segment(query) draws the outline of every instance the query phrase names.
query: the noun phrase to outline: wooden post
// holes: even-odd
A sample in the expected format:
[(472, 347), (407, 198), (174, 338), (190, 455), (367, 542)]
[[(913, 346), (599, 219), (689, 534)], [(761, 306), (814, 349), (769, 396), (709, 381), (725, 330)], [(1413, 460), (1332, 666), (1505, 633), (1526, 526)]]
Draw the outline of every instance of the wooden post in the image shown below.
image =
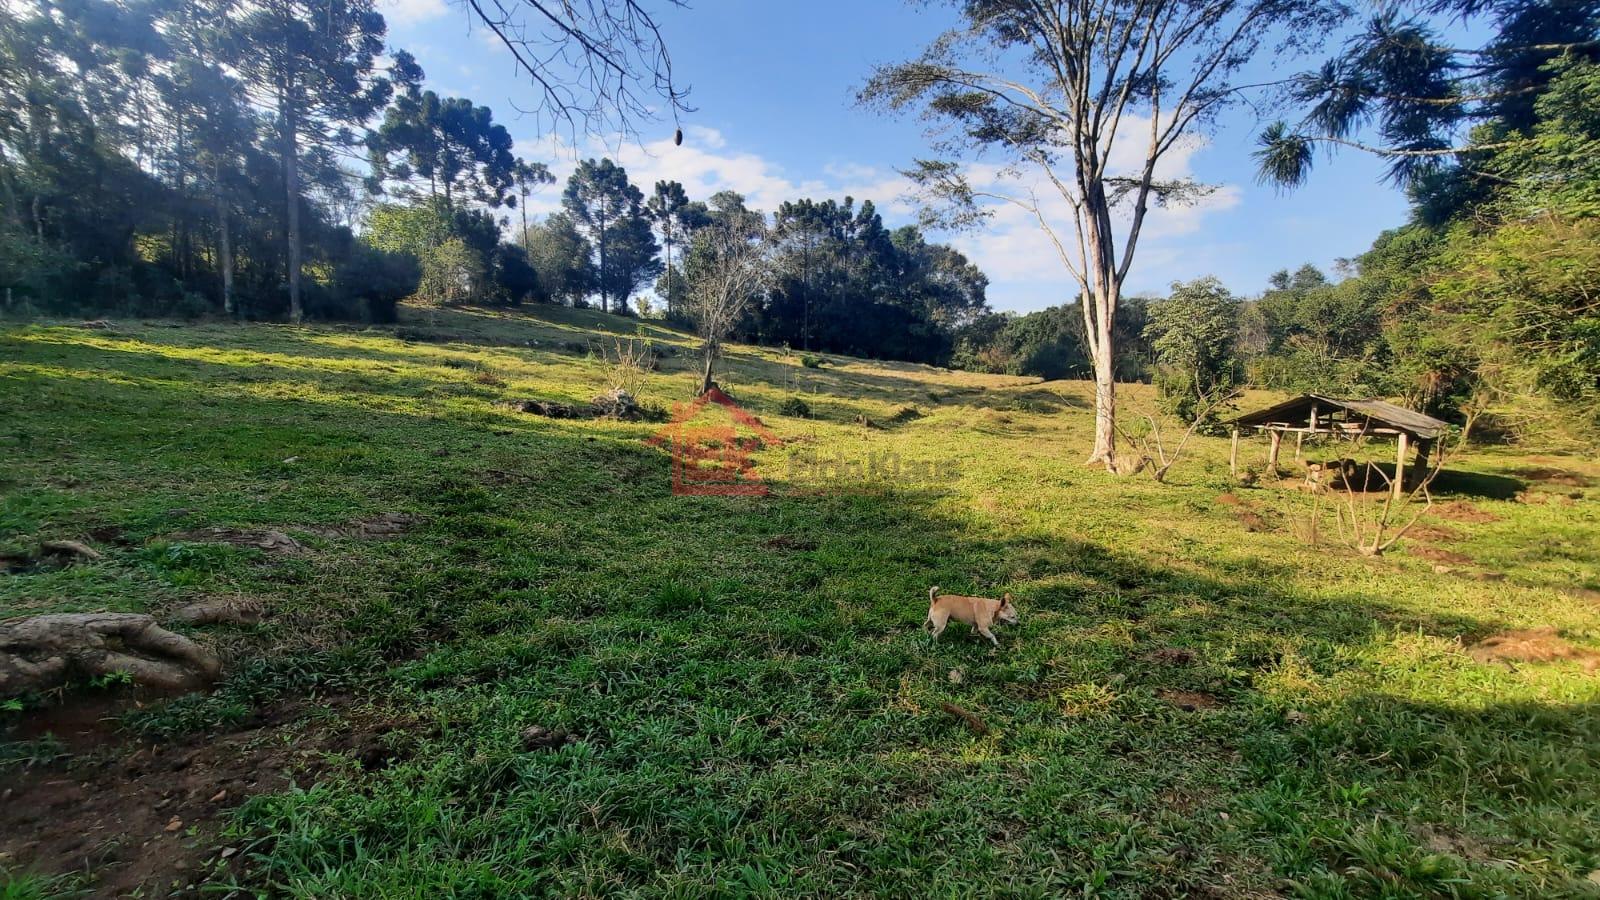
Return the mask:
[(1296, 437), (1294, 457), (1297, 461), (1302, 460), (1302, 449), (1305, 432), (1297, 432)]
[(1268, 469), (1272, 474), (1276, 475), (1277, 467), (1283, 435), (1281, 431), (1273, 429), (1270, 433), (1270, 445), (1268, 461)]
[(1399, 500), (1405, 495), (1404, 483), (1405, 479), (1406, 459), (1409, 448), (1409, 435), (1403, 431), (1398, 434), (1397, 443), (1397, 451), (1395, 473), (1392, 489), (1394, 499)]
[(1230, 473), (1236, 478), (1238, 475), (1238, 456), (1240, 436), (1239, 428), (1235, 425), (1231, 431)]

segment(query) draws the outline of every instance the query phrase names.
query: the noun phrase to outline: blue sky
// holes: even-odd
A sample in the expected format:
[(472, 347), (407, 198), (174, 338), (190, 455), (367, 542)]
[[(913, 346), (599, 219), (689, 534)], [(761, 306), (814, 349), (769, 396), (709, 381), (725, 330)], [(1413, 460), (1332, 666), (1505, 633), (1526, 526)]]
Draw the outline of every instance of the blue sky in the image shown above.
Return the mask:
[[(484, 28), (472, 26), (464, 6), (444, 0), (377, 0), (390, 22), (390, 43), (417, 54), (432, 89), (489, 105), (513, 134), (524, 157), (546, 161), (563, 178), (578, 156), (612, 154), (647, 193), (657, 178), (676, 178), (699, 200), (724, 187), (737, 190), (768, 211), (783, 199), (853, 196), (874, 201), (892, 226), (915, 219), (896, 168), (929, 154), (921, 121), (896, 119), (854, 106), (853, 94), (874, 65), (911, 56), (951, 20), (943, 6), (919, 7), (893, 0), (812, 0), (806, 3), (773, 3), (762, 0), (694, 0), (691, 9), (662, 8), (660, 18), (680, 82), (692, 86), (683, 147), (672, 147), (670, 122), (643, 128), (642, 143), (569, 147), (551, 142), (532, 117), (518, 117), (513, 106), (529, 107), (538, 95)], [(1355, 152), (1320, 161), (1309, 185), (1286, 195), (1256, 184), (1250, 153), (1260, 124), (1252, 110), (1231, 110), (1210, 134), (1172, 161), (1172, 170), (1218, 187), (1207, 201), (1191, 209), (1152, 212), (1128, 282), (1131, 292), (1162, 292), (1171, 281), (1215, 274), (1237, 293), (1257, 294), (1271, 272), (1309, 262), (1330, 270), (1335, 259), (1359, 254), (1382, 231), (1405, 221), (1404, 195), (1382, 181), (1379, 161)], [(1067, 301), (1076, 292), (1037, 228), (1018, 216), (1001, 216), (979, 232), (936, 236), (965, 250), (991, 278), (990, 303), (997, 310), (1030, 311)], [(559, 189), (553, 186), (529, 206), (537, 213), (555, 208)]]

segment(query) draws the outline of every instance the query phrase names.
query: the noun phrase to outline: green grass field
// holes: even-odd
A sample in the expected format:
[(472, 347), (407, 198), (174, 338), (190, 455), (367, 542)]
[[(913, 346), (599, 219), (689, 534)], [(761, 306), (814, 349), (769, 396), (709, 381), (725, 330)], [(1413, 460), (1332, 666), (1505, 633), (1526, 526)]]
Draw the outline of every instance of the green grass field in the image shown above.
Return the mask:
[[(512, 314), (407, 309), (398, 329), (117, 323), (106, 329), (15, 323), (0, 326), (0, 551), (56, 537), (88, 540), (106, 554), (99, 562), (0, 576), (0, 618), (94, 608), (165, 613), (197, 598), (245, 596), (267, 605), (261, 625), (188, 629), (230, 657), (218, 691), (140, 707), (120, 719), (127, 742), (206, 741), (251, 729), (239, 752), (306, 747), (284, 764), (290, 778), (174, 835), (129, 835), (127, 847), (187, 839), (205, 868), (163, 873), (148, 896), (177, 887), (305, 897), (738, 896), (1594, 896), (1600, 889), (1600, 678), (1577, 662), (1477, 663), (1462, 647), (1505, 630), (1551, 626), (1580, 649), (1600, 647), (1600, 464), (1577, 457), (1497, 448), (1461, 457), (1440, 488), (1471, 521), (1428, 519), (1434, 529), (1375, 560), (1297, 537), (1310, 499), (1276, 487), (1233, 488), (1224, 438), (1200, 438), (1164, 485), (1084, 467), (1092, 420), (1087, 387), (834, 358), (818, 369), (771, 349), (735, 348), (721, 385), (785, 442), (758, 453), (769, 497), (676, 497), (655, 423), (546, 419), (509, 409), (511, 399), (586, 401), (606, 387), (607, 363), (584, 347), (635, 334), (638, 323), (568, 309)], [(919, 628), (932, 584), (954, 593), (1015, 594), (1023, 616), (994, 649), (957, 624), (934, 646)], [(104, 866), (18, 854), (0, 858), (0, 898), (107, 890)], [(648, 380), (644, 399), (667, 407), (691, 397), (693, 341), (647, 324), (647, 337), (673, 353)], [(800, 480), (796, 452), (844, 462), (896, 458), (913, 474), (898, 478)], [(0, 785), (74, 769), (42, 738), (4, 748)], [(295, 554), (176, 537), (209, 526), (280, 529), (305, 545)], [(368, 766), (312, 736), (372, 727), (388, 753)], [(418, 517), (407, 534), (371, 540), (327, 530), (387, 512)], [(536, 724), (579, 738), (555, 749), (526, 749), (519, 734)], [(940, 707), (950, 702), (988, 725), (981, 737)], [(1247, 529), (1222, 493), (1233, 492), (1258, 521)], [(791, 397), (805, 399), (813, 419), (778, 412)], [(261, 721), (290, 702), (314, 712)], [(1149, 405), (1148, 389), (1130, 386), (1125, 403)]]

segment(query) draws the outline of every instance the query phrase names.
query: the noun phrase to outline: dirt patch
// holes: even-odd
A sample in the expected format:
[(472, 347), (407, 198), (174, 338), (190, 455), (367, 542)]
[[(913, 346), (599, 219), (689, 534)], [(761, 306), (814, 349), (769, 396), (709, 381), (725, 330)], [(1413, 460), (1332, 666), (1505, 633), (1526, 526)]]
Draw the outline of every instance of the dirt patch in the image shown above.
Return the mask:
[(1463, 537), (1461, 533), (1449, 527), (1440, 525), (1428, 525), (1418, 524), (1405, 533), (1408, 537), (1417, 541), (1433, 543), (1458, 541)]
[(1467, 859), (1478, 861), (1484, 861), (1494, 858), (1489, 846), (1477, 840), (1459, 833), (1439, 828), (1424, 826), (1419, 831), (1419, 836), (1430, 851), (1437, 853), (1446, 853)]
[(309, 530), (325, 537), (336, 538), (350, 537), (371, 539), (391, 537), (405, 534), (422, 521), (417, 517), (402, 513), (384, 513), (364, 519), (354, 520), (342, 526), (317, 528)]
[(170, 536), (170, 540), (201, 543), (219, 543), (258, 549), (271, 553), (297, 553), (304, 549), (299, 542), (280, 531), (267, 529), (261, 530), (244, 530), (216, 526), (176, 533)]
[(1412, 557), (1432, 562), (1452, 566), (1471, 565), (1475, 562), (1471, 557), (1456, 551), (1425, 545), (1413, 545), (1406, 547), (1405, 552)]
[[(173, 886), (204, 882), (209, 867), (219, 865), (241, 875), (246, 865), (232, 849), (217, 846), (225, 814), (251, 796), (286, 789), (294, 778), (303, 781), (342, 764), (335, 757), (343, 756), (365, 771), (377, 770), (405, 757), (420, 735), (415, 721), (355, 708), (349, 697), (287, 702), (262, 714), (246, 728), (220, 736), (198, 736), (168, 743), (128, 740), (117, 730), (116, 717), (127, 708), (125, 700), (78, 703), (30, 714), (17, 729), (22, 738), (52, 733), (73, 753), (8, 774), (6, 788), (0, 795), (0, 857), (22, 868), (47, 873), (88, 872), (93, 874), (89, 897), (165, 896)], [(283, 741), (284, 728), (294, 728), (314, 710), (319, 716), (294, 743)]]
[(110, 544), (126, 548), (134, 546), (135, 542), (127, 536), (123, 528), (113, 524), (98, 526), (88, 529), (86, 533), (89, 538), (97, 543)]
[(1595, 485), (1595, 479), (1577, 472), (1549, 467), (1526, 467), (1512, 470), (1512, 474), (1534, 481), (1552, 485), (1580, 488), (1589, 487)]
[(1489, 637), (1466, 648), (1467, 654), (1480, 663), (1503, 662), (1542, 662), (1573, 661), (1581, 663), (1586, 671), (1592, 672), (1600, 667), (1600, 652), (1578, 647), (1563, 639), (1553, 626), (1511, 631)]
[(1577, 586), (1562, 588), (1562, 593), (1568, 596), (1596, 604), (1600, 604), (1600, 590), (1592, 588)]
[(1431, 512), (1434, 517), (1451, 521), (1474, 524), (1480, 524), (1498, 521), (1500, 517), (1492, 513), (1480, 509), (1468, 501), (1455, 500), (1433, 506)]
[(172, 617), (177, 621), (192, 625), (246, 625), (259, 623), (265, 617), (266, 607), (261, 601), (245, 597), (215, 598), (188, 604), (174, 611)]
[(1232, 510), (1234, 516), (1247, 532), (1261, 532), (1269, 530), (1270, 526), (1265, 516), (1258, 511), (1254, 504), (1230, 492), (1226, 492), (1214, 498), (1214, 503), (1218, 506)]
[(1261, 532), (1267, 530), (1268, 526), (1266, 521), (1260, 514), (1248, 509), (1240, 508), (1235, 513), (1237, 519), (1247, 532)]
[(1187, 666), (1193, 664), (1197, 658), (1197, 654), (1193, 651), (1186, 648), (1172, 647), (1165, 647), (1152, 651), (1144, 656), (1145, 660), (1154, 663), (1171, 666)]
[(817, 546), (816, 542), (807, 538), (785, 534), (781, 534), (762, 541), (760, 546), (764, 549), (786, 551), (808, 551), (815, 550)]
[(36, 552), (17, 550), (0, 551), (0, 568), (11, 574), (25, 574), (66, 567), (74, 564), (94, 562), (104, 558), (102, 553), (82, 542), (74, 540), (46, 540), (39, 543)]
[(1175, 689), (1162, 689), (1157, 691), (1158, 697), (1182, 710), (1189, 712), (1218, 709), (1224, 705), (1215, 695), (1204, 692)]

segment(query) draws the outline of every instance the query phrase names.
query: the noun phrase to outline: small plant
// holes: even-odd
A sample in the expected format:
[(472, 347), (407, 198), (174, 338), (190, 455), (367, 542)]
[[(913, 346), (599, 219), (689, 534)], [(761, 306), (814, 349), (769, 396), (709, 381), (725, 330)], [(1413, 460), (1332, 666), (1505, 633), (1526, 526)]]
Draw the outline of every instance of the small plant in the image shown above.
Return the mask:
[(820, 369), (824, 364), (825, 360), (818, 356), (810, 354), (803, 354), (800, 358), (801, 365), (806, 368), (815, 369)]
[(1206, 397), (1194, 409), (1195, 415), (1176, 443), (1169, 448), (1163, 439), (1160, 417), (1147, 413), (1142, 415), (1143, 427), (1132, 430), (1117, 427), (1125, 441), (1136, 449), (1131, 462), (1114, 466), (1114, 470), (1123, 474), (1136, 474), (1141, 471), (1149, 471), (1153, 479), (1159, 483), (1164, 483), (1167, 473), (1180, 458), (1190, 439), (1207, 421), (1216, 408), (1238, 395), (1238, 389), (1229, 387)]
[(107, 690), (120, 687), (133, 685), (133, 677), (131, 672), (124, 670), (120, 670), (93, 677), (90, 682), (91, 686), (100, 690)]
[(630, 338), (625, 341), (621, 339), (614, 340), (610, 348), (602, 348), (602, 356), (607, 365), (606, 383), (609, 395), (624, 393), (636, 400), (642, 396), (650, 373), (656, 366), (656, 358), (649, 339), (637, 340)]
[(790, 396), (783, 401), (779, 408), (780, 414), (791, 417), (810, 418), (813, 412), (806, 401), (797, 396)]
[[(1312, 492), (1313, 501), (1308, 522), (1295, 530), (1313, 545), (1321, 539), (1322, 505), (1324, 498), (1332, 497), (1336, 533), (1340, 541), (1364, 556), (1379, 557), (1408, 533), (1433, 507), (1430, 485), (1443, 469), (1448, 453), (1442, 444), (1441, 452), (1424, 462), (1409, 487), (1404, 483), (1397, 486), (1392, 476), (1381, 467), (1370, 464), (1357, 465), (1337, 479), (1337, 487), (1330, 484), (1319, 485)], [(1355, 458), (1367, 441), (1364, 430), (1353, 438), (1349, 458)]]

